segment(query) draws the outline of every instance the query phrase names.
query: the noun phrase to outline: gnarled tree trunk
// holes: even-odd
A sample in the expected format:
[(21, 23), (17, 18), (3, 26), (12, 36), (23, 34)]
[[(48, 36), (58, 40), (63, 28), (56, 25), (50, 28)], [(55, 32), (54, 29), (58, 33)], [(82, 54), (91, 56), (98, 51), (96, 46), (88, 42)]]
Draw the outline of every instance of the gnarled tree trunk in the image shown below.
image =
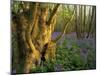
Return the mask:
[[(55, 16), (59, 6), (59, 4), (55, 5), (55, 7), (54, 7), (52, 12), (50, 13), (52, 14), (49, 14), (49, 9), (48, 4), (46, 5), (47, 4), (33, 3), (35, 4), (30, 4), (30, 9), (27, 11), (30, 15), (30, 17), (27, 17), (25, 12), (20, 13), (13, 17), (13, 21), (16, 25), (17, 38), (18, 44), (18, 48), (19, 48), (17, 52), (18, 52), (18, 59), (16, 64), (17, 64), (15, 68), (16, 68), (16, 73), (29, 73), (33, 65), (34, 65), (35, 68), (37, 66), (40, 65), (42, 60), (48, 61), (49, 60), (54, 61), (55, 55), (56, 43), (52, 41), (51, 40), (51, 35), (54, 29), (55, 21), (56, 17)], [(48, 17), (50, 18), (48, 19), (47, 19)], [(49, 16), (50, 15), (50, 17)]]

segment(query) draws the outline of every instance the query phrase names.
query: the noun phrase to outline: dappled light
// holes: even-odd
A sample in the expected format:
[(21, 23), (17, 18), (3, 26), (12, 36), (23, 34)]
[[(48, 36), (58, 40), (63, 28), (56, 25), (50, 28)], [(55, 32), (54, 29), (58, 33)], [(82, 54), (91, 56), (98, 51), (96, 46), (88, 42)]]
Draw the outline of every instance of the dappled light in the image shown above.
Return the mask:
[(33, 73), (50, 72), (69, 71), (82, 70), (95, 69), (96, 67), (96, 20), (96, 6), (86, 5), (63, 4), (53, 3), (30, 2), (18, 1), (13, 1), (11, 7), (11, 16), (12, 14), (11, 21), (11, 40), (12, 58), (12, 73), (17, 73), (15, 74), (24, 73)]

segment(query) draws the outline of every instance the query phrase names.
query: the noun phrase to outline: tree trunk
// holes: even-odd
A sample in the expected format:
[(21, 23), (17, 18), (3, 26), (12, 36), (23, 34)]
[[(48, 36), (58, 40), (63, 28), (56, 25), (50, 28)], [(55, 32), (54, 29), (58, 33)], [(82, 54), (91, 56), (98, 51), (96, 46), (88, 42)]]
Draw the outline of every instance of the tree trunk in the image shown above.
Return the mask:
[(95, 7), (92, 7), (92, 12), (90, 17), (89, 26), (87, 37), (88, 39), (91, 34), (92, 29), (93, 25), (93, 20), (95, 17), (94, 18), (95, 14)]
[(48, 14), (49, 12), (48, 5), (44, 4), (36, 3), (35, 4), (31, 4), (30, 7), (30, 11), (28, 10), (29, 15), (30, 13), (30, 17), (26, 17), (26, 16), (25, 12), (23, 12), (19, 14), (16, 15), (16, 19), (14, 16), (13, 20), (16, 24), (17, 25), (16, 29), (17, 34), (18, 48), (19, 48), (17, 52), (18, 52), (18, 63), (16, 65), (15, 70), (16, 68), (16, 73), (29, 73), (32, 67), (32, 66), (36, 67), (40, 65), (41, 63), (41, 61), (54, 61), (55, 57), (56, 46), (56, 42), (51, 41), (51, 35), (54, 29), (55, 24), (56, 16), (55, 16), (59, 6), (59, 4), (56, 5), (53, 9), (53, 10), (50, 15), (49, 19), (47, 21), (47, 18), (49, 14)]

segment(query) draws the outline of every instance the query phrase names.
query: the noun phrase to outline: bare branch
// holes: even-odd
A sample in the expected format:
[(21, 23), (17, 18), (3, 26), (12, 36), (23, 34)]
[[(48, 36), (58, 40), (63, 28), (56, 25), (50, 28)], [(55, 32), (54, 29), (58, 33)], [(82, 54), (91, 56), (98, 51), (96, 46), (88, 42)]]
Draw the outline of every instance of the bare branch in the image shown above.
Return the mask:
[(74, 11), (72, 16), (69, 21), (66, 22), (64, 26), (65, 26), (63, 32), (54, 40), (51, 41), (57, 42), (59, 39), (63, 37), (69, 24), (73, 19), (74, 17), (75, 11)]
[(47, 23), (47, 25), (51, 25), (49, 24), (53, 21), (52, 20), (54, 17), (57, 11), (59, 6), (61, 5), (59, 4), (57, 4), (54, 8), (53, 10)]

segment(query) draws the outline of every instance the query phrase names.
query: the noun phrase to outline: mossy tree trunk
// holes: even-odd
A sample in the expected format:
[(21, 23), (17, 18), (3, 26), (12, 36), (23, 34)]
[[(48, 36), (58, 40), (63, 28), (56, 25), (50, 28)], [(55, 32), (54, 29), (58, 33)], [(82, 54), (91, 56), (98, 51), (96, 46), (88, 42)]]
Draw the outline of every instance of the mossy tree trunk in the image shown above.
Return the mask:
[(30, 8), (27, 13), (31, 16), (29, 16), (27, 17), (25, 12), (26, 12), (25, 10), (21, 13), (15, 15), (12, 20), (13, 20), (14, 24), (16, 24), (17, 39), (18, 45), (18, 52), (17, 50), (18, 59), (14, 59), (17, 60), (16, 67), (15, 66), (16, 70), (16, 73), (29, 73), (33, 65), (34, 65), (35, 68), (36, 66), (40, 65), (42, 60), (48, 61), (49, 60), (54, 61), (55, 55), (56, 43), (51, 40), (51, 35), (54, 29), (56, 17), (55, 16), (59, 6), (59, 4), (56, 4), (51, 13), (50, 15), (49, 13), (49, 9), (48, 4), (33, 3), (35, 4), (30, 4)]

